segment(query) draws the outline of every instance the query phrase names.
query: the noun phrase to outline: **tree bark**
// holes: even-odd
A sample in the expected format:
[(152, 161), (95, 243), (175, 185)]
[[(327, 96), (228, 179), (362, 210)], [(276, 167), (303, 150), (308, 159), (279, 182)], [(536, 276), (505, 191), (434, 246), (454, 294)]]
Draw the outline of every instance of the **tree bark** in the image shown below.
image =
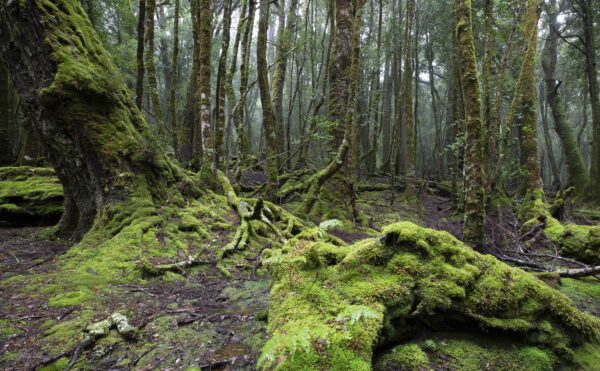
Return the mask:
[(466, 135), (465, 164), (465, 219), (463, 235), (463, 240), (476, 248), (481, 248), (483, 244), (485, 211), (485, 203), (483, 171), (483, 148), (481, 104), (474, 40), (472, 31), (471, 0), (455, 0), (456, 29), (455, 34), (459, 58), (460, 82), (461, 80), (464, 99), (464, 111)]
[(87, 231), (98, 216), (109, 217), (112, 206), (125, 202), (134, 196), (151, 198), (157, 201), (169, 198), (167, 185), (180, 181), (184, 176), (159, 147), (119, 74), (99, 40), (82, 8), (76, 0), (55, 0), (52, 5), (40, 0), (10, 2), (0, 8), (0, 57), (9, 70), (16, 90), (22, 98), (36, 139), (44, 146), (65, 190), (65, 211), (59, 225), (61, 235), (77, 238)]

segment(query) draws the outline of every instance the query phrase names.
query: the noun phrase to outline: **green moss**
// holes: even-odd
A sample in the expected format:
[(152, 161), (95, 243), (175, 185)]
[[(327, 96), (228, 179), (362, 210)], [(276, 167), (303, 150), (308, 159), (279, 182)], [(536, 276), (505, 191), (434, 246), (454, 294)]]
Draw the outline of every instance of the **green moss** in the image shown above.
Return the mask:
[(429, 366), (429, 359), (426, 353), (416, 344), (408, 344), (395, 347), (392, 351), (388, 353), (379, 360), (376, 365), (375, 368), (379, 370), (391, 370), (398, 369), (410, 371), (411, 370), (418, 370), (427, 369)]
[(63, 208), (63, 188), (52, 169), (24, 167), (6, 167), (0, 169), (0, 215), (9, 219), (13, 216), (18, 217), (26, 215), (41, 217), (51, 217), (58, 218), (62, 214)]
[[(379, 238), (363, 240), (347, 247), (325, 246), (324, 241), (296, 238), (281, 249), (272, 251), (267, 259), (274, 282), (271, 291), (271, 305), (269, 311), (269, 330), (271, 337), (263, 349), (258, 367), (267, 368), (297, 369), (305, 365), (310, 368), (370, 368), (373, 346), (411, 335), (410, 326), (401, 326), (408, 320), (422, 319), (431, 324), (443, 323), (447, 312), (454, 320), (477, 324), (488, 331), (503, 331), (520, 334), (532, 344), (548, 348), (555, 355), (567, 359), (580, 344), (595, 341), (600, 335), (600, 321), (578, 310), (570, 300), (528, 273), (508, 266), (491, 257), (478, 254), (447, 233), (427, 229), (405, 222), (386, 226)], [(326, 260), (322, 254), (336, 249), (340, 252)]]
[(50, 365), (45, 366), (40, 369), (40, 371), (58, 371), (66, 369), (70, 361), (71, 360), (67, 357), (61, 357), (61, 358), (57, 360), (57, 361)]

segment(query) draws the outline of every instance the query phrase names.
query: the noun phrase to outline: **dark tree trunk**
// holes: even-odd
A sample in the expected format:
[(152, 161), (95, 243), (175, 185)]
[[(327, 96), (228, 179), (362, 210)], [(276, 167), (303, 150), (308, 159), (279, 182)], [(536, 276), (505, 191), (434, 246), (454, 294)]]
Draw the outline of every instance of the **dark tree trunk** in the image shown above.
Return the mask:
[(168, 198), (166, 185), (177, 181), (181, 174), (179, 168), (171, 163), (152, 138), (152, 134), (117, 71), (93, 30), (81, 6), (74, 0), (55, 0), (50, 7), (40, 0), (14, 1), (0, 8), (0, 57), (8, 68), (17, 92), (22, 98), (26, 113), (36, 139), (44, 146), (65, 190), (65, 211), (58, 227), (63, 235), (77, 238), (87, 231), (99, 214), (107, 217), (111, 206), (126, 201), (133, 195), (164, 199)]
[(144, 65), (145, 32), (146, 10), (146, 5), (145, 0), (140, 0), (139, 3), (138, 22), (137, 29), (137, 50), (136, 54), (137, 68), (136, 93), (136, 103), (139, 109), (141, 109), (143, 101), (144, 81), (145, 70)]

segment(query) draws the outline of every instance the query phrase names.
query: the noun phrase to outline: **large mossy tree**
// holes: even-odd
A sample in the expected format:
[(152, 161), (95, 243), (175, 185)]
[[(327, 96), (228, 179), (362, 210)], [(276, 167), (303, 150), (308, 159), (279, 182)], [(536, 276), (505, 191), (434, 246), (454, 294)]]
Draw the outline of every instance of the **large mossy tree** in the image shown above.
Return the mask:
[(182, 200), (171, 191), (177, 186), (190, 185), (185, 172), (169, 159), (141, 114), (130, 93), (95, 33), (89, 20), (78, 2), (74, 0), (47, 1), (43, 0), (29, 0), (6, 3), (0, 8), (0, 57), (10, 72), (15, 87), (23, 100), (31, 129), (37, 140), (45, 146), (49, 160), (54, 167), (65, 191), (65, 211), (59, 225), (61, 235), (77, 239), (90, 229), (97, 217), (110, 212), (115, 206), (136, 197), (145, 197), (164, 203)]

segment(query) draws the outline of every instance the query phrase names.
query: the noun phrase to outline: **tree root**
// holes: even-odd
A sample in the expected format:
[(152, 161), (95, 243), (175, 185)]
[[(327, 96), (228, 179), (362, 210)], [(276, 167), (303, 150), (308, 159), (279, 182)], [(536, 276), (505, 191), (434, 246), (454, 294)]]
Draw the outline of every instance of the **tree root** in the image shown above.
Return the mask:
[(168, 272), (173, 272), (181, 274), (185, 276), (186, 274), (185, 269), (194, 266), (213, 263), (213, 262), (206, 260), (199, 259), (198, 256), (188, 256), (187, 259), (179, 262), (166, 264), (154, 265), (150, 264), (147, 260), (143, 260), (140, 262), (142, 274), (145, 276), (152, 277), (163, 275)]
[[(286, 242), (288, 238), (299, 232), (303, 225), (299, 220), (289, 213), (271, 203), (265, 201), (261, 198), (257, 199), (253, 207), (246, 201), (239, 198), (226, 175), (219, 171), (217, 177), (226, 195), (228, 203), (231, 207), (238, 215), (240, 219), (240, 224), (236, 231), (232, 241), (219, 252), (218, 257), (219, 261), (226, 257), (235, 251), (241, 249), (247, 245), (250, 239), (255, 233), (252, 227), (251, 221), (259, 221), (266, 225), (282, 244)], [(274, 224), (274, 220), (285, 223), (286, 227), (283, 231)], [(222, 272), (227, 275), (222, 266), (217, 265)]]

